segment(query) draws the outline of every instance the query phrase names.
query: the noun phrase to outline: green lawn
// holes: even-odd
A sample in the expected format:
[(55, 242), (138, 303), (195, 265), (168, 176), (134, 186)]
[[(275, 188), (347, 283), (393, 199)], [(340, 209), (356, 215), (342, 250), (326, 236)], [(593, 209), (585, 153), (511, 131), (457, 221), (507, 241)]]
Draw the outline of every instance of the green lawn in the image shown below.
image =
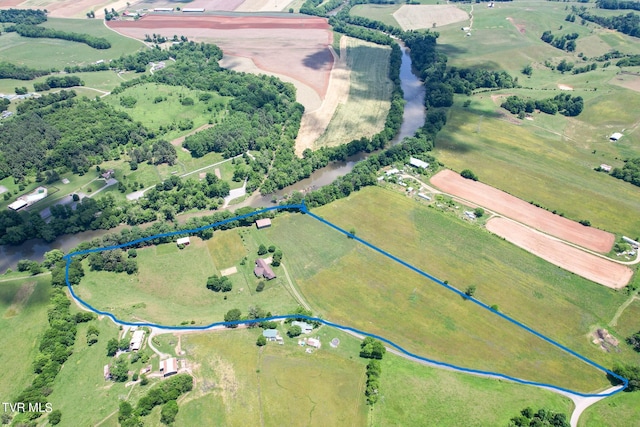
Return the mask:
[(578, 425), (580, 427), (607, 427), (612, 425), (621, 426), (632, 426), (637, 425), (638, 419), (638, 407), (640, 407), (640, 393), (636, 392), (629, 393), (623, 392), (611, 397), (607, 398), (587, 408), (580, 418)]
[[(331, 320), (383, 335), (420, 354), (468, 367), (495, 370), (521, 377), (573, 387), (597, 388), (606, 385), (602, 376), (589, 369), (583, 374), (584, 365), (563, 355), (529, 335), (425, 279), (330, 230), (323, 225), (303, 216), (292, 215), (275, 221), (272, 228), (264, 231), (285, 253), (285, 262), (305, 297), (318, 312)], [(638, 356), (624, 348), (616, 355), (604, 354), (589, 342), (588, 333), (596, 325), (606, 325), (625, 296), (566, 272), (472, 225), (419, 204), (406, 197), (377, 188), (368, 188), (348, 198), (318, 209), (318, 214), (348, 230), (354, 227), (357, 235), (441, 279), (463, 290), (472, 283), (478, 287), (477, 297), (488, 304), (497, 304), (500, 310), (608, 367), (616, 360), (638, 361)], [(587, 385), (588, 371), (593, 374), (591, 385)], [(302, 247), (293, 236), (304, 243)]]
[[(213, 238), (206, 242), (193, 237), (189, 246), (180, 251), (174, 243), (150, 247), (138, 250), (139, 274), (131, 276), (122, 273), (92, 272), (86, 267), (87, 274), (78, 287), (78, 295), (98, 308), (111, 311), (120, 319), (132, 321), (148, 321), (168, 325), (177, 325), (183, 322), (194, 322), (199, 325), (222, 321), (225, 313), (232, 308), (237, 308), (246, 313), (250, 305), (258, 305), (274, 314), (285, 314), (297, 306), (290, 295), (281, 267), (273, 268), (279, 277), (268, 282), (263, 292), (254, 291), (259, 280), (252, 275), (257, 245), (248, 236), (246, 246), (236, 230), (216, 231)], [(226, 293), (217, 293), (206, 289), (207, 278), (212, 275), (219, 275), (221, 270), (235, 266), (239, 271), (229, 277), (233, 284), (233, 291)]]
[(332, 146), (348, 143), (356, 137), (365, 136), (369, 138), (383, 129), (390, 104), (391, 92), (393, 88), (388, 76), (390, 48), (352, 38), (347, 38), (347, 64), (350, 71), (350, 83), (349, 96), (346, 103), (339, 104), (326, 130), (315, 143), (315, 147)]
[(110, 41), (112, 48), (101, 50), (92, 48), (82, 43), (63, 40), (42, 38), (38, 39), (26, 38), (20, 36), (15, 33), (4, 33), (0, 36), (2, 40), (0, 44), (0, 54), (5, 61), (40, 69), (41, 67), (62, 69), (66, 66), (75, 65), (85, 65), (101, 60), (117, 58), (123, 55), (132, 53), (144, 47), (142, 43), (136, 40), (122, 36), (106, 28), (101, 20), (49, 18), (42, 26), (70, 32), (86, 33), (98, 37), (103, 37)]
[(425, 367), (395, 356), (387, 355), (382, 362), (382, 373), (380, 383), (380, 398), (372, 414), (373, 426), (401, 426), (410, 425), (433, 426), (506, 426), (511, 418), (519, 415), (521, 410), (527, 407), (548, 409), (566, 414), (570, 418), (573, 405), (570, 400), (557, 394), (536, 388), (482, 378)]
[(0, 337), (3, 343), (0, 355), (0, 361), (10, 368), (0, 376), (0, 392), (9, 401), (16, 398), (21, 391), (30, 384), (33, 378), (32, 363), (38, 352), (37, 347), (41, 335), (48, 326), (47, 311), (49, 300), (51, 277), (47, 274), (35, 277), (22, 277), (22, 273), (13, 273), (0, 276)]
[(398, 23), (392, 15), (402, 6), (400, 4), (394, 5), (370, 4), (360, 4), (362, 5), (357, 5), (351, 8), (350, 15), (364, 17), (373, 20), (379, 21), (392, 26), (399, 27)]
[[(365, 425), (367, 417), (363, 391), (365, 370), (363, 361), (358, 360), (356, 351), (349, 357), (345, 356), (342, 349), (332, 349), (322, 335), (323, 347), (311, 355), (287, 337), (283, 346), (271, 343), (260, 349), (254, 343), (261, 330), (254, 329), (229, 332), (183, 335), (182, 346), (198, 380), (199, 388), (180, 404), (180, 411), (176, 420), (177, 425), (226, 425), (233, 426), (256, 425), (296, 425), (301, 422), (305, 425)], [(339, 336), (342, 342), (350, 338), (340, 332), (320, 330), (332, 337)], [(353, 342), (349, 348), (355, 351)]]

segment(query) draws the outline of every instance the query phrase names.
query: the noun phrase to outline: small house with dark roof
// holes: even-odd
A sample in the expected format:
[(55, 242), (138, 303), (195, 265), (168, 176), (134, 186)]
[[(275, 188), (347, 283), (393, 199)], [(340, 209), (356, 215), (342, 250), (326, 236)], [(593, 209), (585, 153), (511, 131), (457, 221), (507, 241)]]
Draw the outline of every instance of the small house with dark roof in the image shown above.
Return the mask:
[(263, 277), (268, 280), (276, 278), (276, 276), (271, 267), (264, 258), (258, 258), (255, 262), (254, 274), (258, 277)]

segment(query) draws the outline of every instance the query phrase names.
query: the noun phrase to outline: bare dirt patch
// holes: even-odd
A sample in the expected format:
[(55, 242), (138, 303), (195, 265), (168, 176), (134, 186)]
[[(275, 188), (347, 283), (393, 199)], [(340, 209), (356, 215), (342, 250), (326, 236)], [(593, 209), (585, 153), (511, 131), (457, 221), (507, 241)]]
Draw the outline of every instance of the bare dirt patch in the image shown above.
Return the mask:
[(0, 9), (7, 9), (12, 8), (18, 6), (25, 1), (23, 0), (3, 0), (0, 4)]
[(619, 289), (627, 285), (633, 274), (630, 268), (586, 252), (531, 229), (508, 219), (495, 217), (489, 220), (486, 225), (487, 229), (510, 242), (553, 264), (592, 281), (614, 289)]
[(460, 9), (453, 5), (404, 5), (392, 14), (404, 31), (410, 30), (426, 29), (438, 27), (470, 19), (468, 13)]
[(558, 89), (565, 91), (572, 91), (573, 89), (574, 88), (568, 85), (563, 84), (559, 84), (557, 85)]
[[(239, 72), (245, 72), (255, 74), (262, 74), (274, 76), (286, 82), (291, 83), (296, 87), (296, 100), (305, 107), (305, 112), (313, 111), (319, 108), (323, 104), (319, 94), (314, 89), (300, 81), (285, 75), (265, 71), (260, 69), (251, 58), (246, 58), (235, 56), (225, 54), (219, 62), (221, 67), (233, 70)], [(328, 87), (327, 92), (332, 91)]]
[(640, 75), (632, 74), (619, 74), (609, 81), (611, 84), (629, 89), (640, 93)]
[(615, 241), (615, 236), (610, 233), (590, 227), (584, 226), (578, 223), (547, 211), (483, 183), (463, 178), (458, 174), (450, 170), (443, 170), (431, 178), (430, 182), (441, 190), (472, 202), (551, 235), (583, 247), (599, 252), (605, 253), (610, 251)]
[(234, 266), (220, 271), (221, 276), (228, 276), (237, 273), (237, 268)]
[(108, 25), (120, 33), (143, 40), (146, 34), (155, 32), (167, 36), (175, 34), (187, 36), (190, 40), (212, 42), (221, 47), (226, 55), (250, 58), (260, 70), (291, 77), (312, 88), (322, 100), (325, 95), (329, 80), (329, 74), (333, 64), (333, 57), (328, 47), (332, 39), (332, 33), (326, 20), (319, 18), (254, 16), (250, 17), (205, 15), (201, 16), (149, 15), (137, 21), (111, 21)]
[(240, 12), (266, 12), (281, 11), (287, 9), (292, 0), (246, 0), (236, 8), (235, 11)]
[(514, 25), (517, 30), (522, 34), (525, 34), (526, 30), (526, 26), (524, 24), (516, 22), (513, 18), (509, 17), (505, 18), (513, 25)]

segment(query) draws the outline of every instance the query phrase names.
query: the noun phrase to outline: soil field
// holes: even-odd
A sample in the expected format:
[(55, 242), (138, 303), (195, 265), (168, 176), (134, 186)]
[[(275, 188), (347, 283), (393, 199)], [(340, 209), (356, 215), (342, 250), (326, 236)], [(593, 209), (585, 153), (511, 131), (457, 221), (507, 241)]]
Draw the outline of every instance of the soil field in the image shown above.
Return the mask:
[(468, 20), (469, 16), (466, 12), (452, 5), (404, 5), (393, 14), (393, 16), (404, 31), (408, 30), (428, 29)]
[(325, 96), (334, 60), (328, 47), (332, 40), (332, 33), (326, 20), (318, 18), (282, 17), (258, 17), (206, 16), (167, 16), (151, 15), (137, 21), (110, 21), (109, 26), (122, 34), (142, 39), (149, 33), (159, 33), (169, 37), (175, 34), (187, 36), (190, 40), (212, 42), (221, 47), (226, 54), (250, 59), (262, 70), (291, 77), (312, 88), (323, 100)]
[(94, 10), (97, 19), (104, 18), (104, 8), (120, 10), (128, 6), (125, 0), (112, 1), (114, 0), (43, 0), (2, 0), (0, 3), (0, 9), (15, 7), (22, 9), (47, 9), (49, 17), (66, 18), (85, 18), (87, 12)]
[(431, 183), (443, 191), (473, 202), (484, 207), (559, 238), (586, 248), (603, 253), (609, 252), (613, 246), (615, 239), (613, 234), (597, 229), (585, 226), (532, 205), (524, 201), (483, 183), (463, 178), (458, 174), (450, 170), (443, 170), (431, 178)]
[(627, 285), (633, 274), (632, 270), (625, 266), (585, 252), (548, 236), (505, 218), (491, 218), (486, 225), (487, 229), (514, 244), (530, 252), (551, 263), (595, 282), (614, 289), (619, 289)]

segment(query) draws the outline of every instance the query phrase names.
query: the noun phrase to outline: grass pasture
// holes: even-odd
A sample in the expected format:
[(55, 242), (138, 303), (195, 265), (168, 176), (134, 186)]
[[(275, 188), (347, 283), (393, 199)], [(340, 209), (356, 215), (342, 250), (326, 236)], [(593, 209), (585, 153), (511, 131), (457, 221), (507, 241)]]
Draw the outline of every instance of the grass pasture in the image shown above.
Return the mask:
[[(279, 277), (268, 282), (261, 294), (254, 291), (259, 280), (253, 275), (253, 269), (257, 244), (244, 244), (237, 230), (216, 231), (213, 238), (206, 242), (192, 236), (190, 246), (180, 251), (174, 242), (137, 250), (139, 270), (137, 275), (130, 275), (105, 272), (89, 272), (77, 288), (78, 295), (97, 308), (111, 311), (120, 319), (132, 321), (147, 321), (167, 325), (176, 325), (193, 321), (197, 326), (222, 321), (226, 312), (233, 308), (238, 308), (245, 314), (250, 305), (258, 305), (275, 314), (283, 314), (297, 306), (289, 293), (281, 267), (273, 269)], [(208, 277), (235, 265), (239, 272), (228, 277), (233, 282), (233, 290), (227, 293), (216, 293), (205, 288)], [(248, 259), (243, 265), (244, 256)]]
[(9, 401), (16, 398), (19, 393), (31, 383), (33, 377), (32, 362), (36, 355), (40, 336), (48, 326), (47, 313), (50, 291), (50, 275), (46, 274), (35, 277), (20, 277), (16, 274), (3, 275), (0, 284), (0, 338), (3, 344), (0, 359), (5, 366), (10, 367), (0, 378), (0, 393)]
[(352, 38), (347, 38), (347, 65), (350, 70), (350, 86), (348, 100), (343, 104), (339, 104), (326, 130), (315, 143), (316, 148), (324, 146), (333, 146), (349, 142), (357, 135), (370, 137), (383, 129), (390, 103), (392, 84), (388, 77), (390, 49), (360, 40)]
[(373, 425), (380, 426), (418, 425), (425, 426), (507, 426), (511, 418), (519, 414), (521, 410), (527, 407), (548, 409), (564, 413), (569, 417), (574, 404), (566, 398), (554, 393), (536, 388), (496, 381), (425, 367), (398, 357), (386, 355), (382, 363), (382, 373), (380, 383), (380, 398), (372, 413)]
[(637, 425), (638, 419), (638, 412), (637, 408), (640, 407), (640, 394), (636, 392), (627, 393), (623, 392), (598, 402), (586, 409), (580, 418), (578, 425), (580, 427), (607, 427), (612, 425), (623, 426), (632, 426)]
[(66, 66), (75, 65), (85, 65), (101, 60), (117, 58), (123, 55), (132, 53), (144, 47), (142, 42), (119, 35), (105, 27), (101, 20), (50, 18), (41, 26), (71, 32), (84, 33), (105, 38), (111, 43), (111, 48), (102, 50), (92, 48), (82, 43), (57, 39), (39, 38), (35, 39), (22, 37), (15, 33), (1, 33), (0, 54), (4, 60), (15, 64), (28, 66), (34, 68), (53, 68), (62, 69)]
[[(182, 348), (186, 351), (188, 360), (194, 363), (193, 371), (198, 381), (198, 388), (180, 404), (180, 411), (176, 420), (177, 425), (227, 425), (231, 426), (296, 424), (302, 422), (306, 425), (366, 425), (367, 412), (363, 394), (365, 365), (361, 360), (353, 360), (343, 354), (342, 349), (333, 349), (326, 343), (321, 350), (308, 354), (292, 340), (287, 338), (283, 347), (271, 342), (261, 348), (256, 347), (255, 341), (261, 330), (254, 329), (220, 333), (182, 335)], [(350, 338), (340, 333), (341, 342)], [(357, 359), (357, 351), (352, 354)]]
[[(484, 310), (476, 310), (471, 304), (342, 236), (307, 218), (292, 215), (276, 221), (267, 234), (286, 253), (295, 252), (296, 256), (284, 260), (307, 301), (325, 318), (384, 336), (422, 355), (468, 367), (490, 369), (524, 378), (548, 381), (570, 387), (598, 388), (605, 385), (604, 378), (591, 370), (577, 374), (584, 366), (523, 335)], [(638, 356), (624, 348), (616, 355), (604, 354), (590, 343), (589, 333), (595, 325), (606, 325), (627, 297), (561, 270), (471, 225), (421, 205), (401, 195), (377, 188), (368, 188), (348, 198), (318, 209), (317, 214), (348, 230), (354, 226), (357, 235), (462, 290), (472, 283), (478, 287), (477, 298), (545, 334), (574, 350), (606, 366), (611, 366), (615, 360), (638, 361)], [(302, 249), (291, 236), (299, 235), (306, 245)], [(595, 374), (590, 383), (588, 372)], [(383, 209), (379, 200), (386, 200)]]
[(350, 15), (364, 17), (373, 20), (379, 21), (391, 26), (400, 27), (393, 15), (401, 6), (400, 4), (393, 5), (379, 4), (361, 4), (353, 6), (350, 10)]

